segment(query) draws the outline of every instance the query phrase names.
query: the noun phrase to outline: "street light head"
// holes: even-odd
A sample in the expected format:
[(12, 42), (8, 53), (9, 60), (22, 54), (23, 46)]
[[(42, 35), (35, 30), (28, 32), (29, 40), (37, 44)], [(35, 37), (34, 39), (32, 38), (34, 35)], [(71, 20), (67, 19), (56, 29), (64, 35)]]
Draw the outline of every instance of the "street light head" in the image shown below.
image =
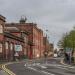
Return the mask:
[(46, 31), (48, 31), (47, 29)]

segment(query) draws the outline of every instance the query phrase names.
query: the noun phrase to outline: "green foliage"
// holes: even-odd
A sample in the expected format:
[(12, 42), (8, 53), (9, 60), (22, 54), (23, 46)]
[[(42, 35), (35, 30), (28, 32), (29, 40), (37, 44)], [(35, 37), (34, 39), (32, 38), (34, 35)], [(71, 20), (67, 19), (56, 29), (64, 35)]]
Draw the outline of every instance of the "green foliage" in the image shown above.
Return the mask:
[(68, 33), (67, 33), (64, 35), (63, 36), (59, 42), (58, 41), (58, 46), (64, 48), (68, 47), (69, 48), (73, 48), (74, 50), (75, 46), (75, 28), (74, 26), (73, 30), (72, 30)]

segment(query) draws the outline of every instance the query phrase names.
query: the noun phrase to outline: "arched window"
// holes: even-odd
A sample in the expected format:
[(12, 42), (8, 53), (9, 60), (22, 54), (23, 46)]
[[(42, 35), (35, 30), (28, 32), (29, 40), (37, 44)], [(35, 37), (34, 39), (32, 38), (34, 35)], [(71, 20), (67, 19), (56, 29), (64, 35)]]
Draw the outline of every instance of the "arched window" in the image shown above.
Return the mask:
[(8, 49), (8, 42), (5, 42), (5, 48)]
[(0, 23), (0, 33), (3, 33), (3, 27)]
[(0, 53), (2, 53), (2, 43), (0, 43)]
[(10, 47), (11, 52), (13, 49), (13, 44), (11, 42)]

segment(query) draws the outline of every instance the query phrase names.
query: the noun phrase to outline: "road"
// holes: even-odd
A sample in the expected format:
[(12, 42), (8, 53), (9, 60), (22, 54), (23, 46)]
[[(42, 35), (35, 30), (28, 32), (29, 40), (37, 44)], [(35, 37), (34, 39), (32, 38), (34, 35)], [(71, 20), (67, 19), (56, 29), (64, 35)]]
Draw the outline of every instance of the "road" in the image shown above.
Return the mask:
[(52, 59), (47, 59), (46, 61), (42, 59), (41, 60), (31, 61), (24, 61), (17, 63), (11, 64), (7, 66), (5, 66), (17, 75), (75, 75), (75, 67), (74, 66), (64, 65), (60, 64), (60, 62), (59, 62), (61, 58), (54, 58)]
[(8, 75), (6, 72), (1, 69), (0, 70), (0, 75)]

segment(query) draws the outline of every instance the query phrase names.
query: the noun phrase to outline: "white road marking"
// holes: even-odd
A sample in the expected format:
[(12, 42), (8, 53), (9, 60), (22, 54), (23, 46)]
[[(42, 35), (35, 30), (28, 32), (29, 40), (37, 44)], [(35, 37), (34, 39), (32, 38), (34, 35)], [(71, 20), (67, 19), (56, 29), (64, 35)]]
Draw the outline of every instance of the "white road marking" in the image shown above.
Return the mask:
[(38, 64), (39, 65), (36, 65), (40, 67), (44, 69), (48, 68), (44, 65)]
[(37, 69), (30, 67), (26, 67), (32, 70), (37, 71)]
[(40, 63), (36, 63), (36, 65), (42, 64)]
[(33, 66), (37, 66), (43, 69), (47, 69), (48, 66), (52, 66), (57, 68), (69, 71), (69, 69), (75, 69), (75, 67), (69, 65), (65, 65), (55, 64), (44, 64), (39, 63), (35, 63), (31, 64), (25, 64), (24, 66), (28, 67), (27, 68), (37, 72), (42, 73), (46, 75), (56, 75), (42, 70), (39, 70), (33, 67)]
[(28, 65), (25, 64), (24, 66), (26, 67)]
[(38, 66), (42, 68), (42, 69), (46, 69), (48, 65), (49, 66), (54, 66), (54, 67), (63, 69), (68, 70), (68, 68), (75, 69), (75, 67), (69, 65), (65, 65), (53, 64), (42, 64), (38, 63), (34, 63), (32, 64), (27, 64), (23, 65), (26, 67), (27, 65), (28, 67), (31, 66)]
[(42, 66), (41, 67), (41, 68), (46, 69), (48, 67)]
[(40, 70), (40, 71), (32, 67), (27, 67), (27, 68), (40, 73), (47, 75), (56, 75), (51, 73), (41, 70), (43, 71)]
[(58, 68), (68, 70), (67, 68), (61, 67), (56, 67)]
[(47, 64), (49, 63), (45, 64), (35, 63), (31, 64), (27, 64), (23, 65), (26, 67), (27, 66), (39, 66), (44, 69), (48, 68), (47, 67), (47, 66), (51, 66), (64, 68), (68, 68), (75, 69), (75, 67), (69, 65), (65, 65), (53, 64)]
[(56, 75), (45, 71), (40, 71), (43, 73), (47, 75)]
[(75, 69), (75, 67), (68, 67), (74, 69)]
[(33, 66), (40, 65), (40, 63), (36, 63), (30, 64), (27, 63), (23, 66), (27, 67), (25, 66)]
[(68, 70), (68, 68), (75, 69), (74, 67), (67, 66), (59, 65), (46, 65), (49, 66), (53, 66), (57, 68)]
[(42, 64), (48, 66), (52, 66), (59, 67), (70, 68), (74, 69), (75, 67), (68, 65), (64, 65), (52, 64)]

